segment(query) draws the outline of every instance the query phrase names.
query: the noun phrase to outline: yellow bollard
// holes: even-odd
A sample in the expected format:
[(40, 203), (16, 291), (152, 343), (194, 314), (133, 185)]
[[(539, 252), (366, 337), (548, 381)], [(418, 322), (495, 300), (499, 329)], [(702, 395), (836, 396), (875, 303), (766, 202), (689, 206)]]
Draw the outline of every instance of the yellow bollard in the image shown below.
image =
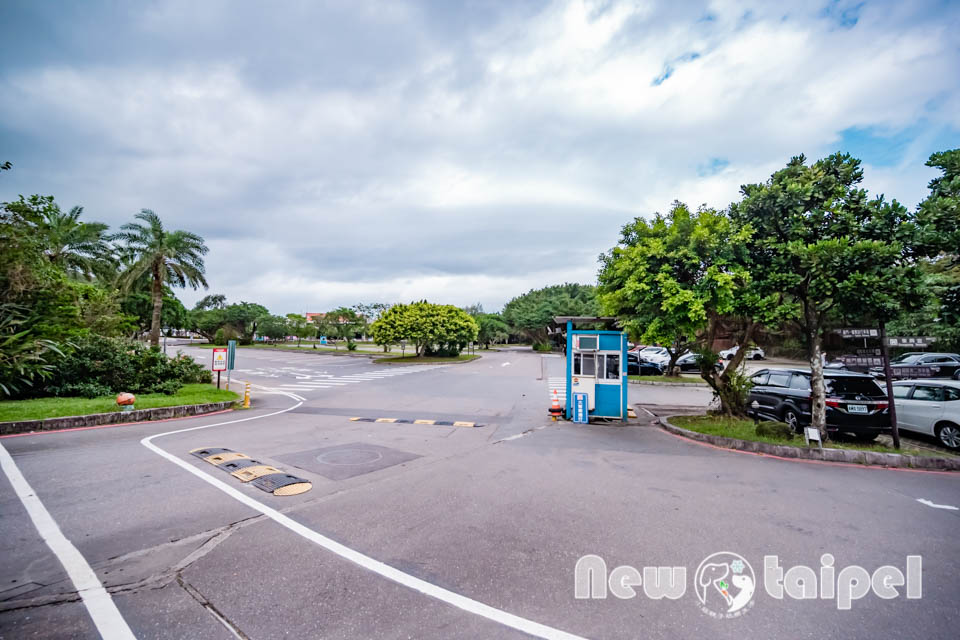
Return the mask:
[(250, 382), (245, 383), (245, 388), (243, 406), (245, 409), (250, 407)]

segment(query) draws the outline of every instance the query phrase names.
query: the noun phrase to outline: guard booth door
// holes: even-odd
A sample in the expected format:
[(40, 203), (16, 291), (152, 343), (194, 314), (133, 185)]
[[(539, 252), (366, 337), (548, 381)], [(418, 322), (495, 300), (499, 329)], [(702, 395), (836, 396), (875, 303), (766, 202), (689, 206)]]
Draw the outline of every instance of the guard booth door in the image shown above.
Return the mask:
[(574, 352), (573, 356), (571, 393), (586, 393), (588, 398), (588, 411), (594, 411), (596, 405), (595, 401), (597, 377), (597, 355), (594, 353)]

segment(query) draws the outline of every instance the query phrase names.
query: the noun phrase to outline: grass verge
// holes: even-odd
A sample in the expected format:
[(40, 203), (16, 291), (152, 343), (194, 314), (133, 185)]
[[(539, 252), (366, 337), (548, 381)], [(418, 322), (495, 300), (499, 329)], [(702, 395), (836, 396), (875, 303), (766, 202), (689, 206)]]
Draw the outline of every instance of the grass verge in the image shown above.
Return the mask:
[[(113, 412), (120, 410), (114, 396), (93, 398), (59, 397), (20, 400), (0, 401), (0, 422), (30, 420)], [(217, 389), (213, 384), (189, 384), (183, 386), (179, 392), (173, 395), (155, 394), (137, 395), (135, 409), (141, 409), (200, 404), (239, 400), (239, 395), (231, 391)]]
[[(789, 440), (770, 436), (758, 436), (755, 431), (755, 424), (752, 420), (732, 419), (715, 416), (671, 416), (668, 421), (675, 426), (702, 433), (744, 440), (807, 448), (801, 434)], [(929, 457), (955, 457), (952, 453), (904, 447), (899, 450), (878, 444), (862, 444), (834, 441), (830, 440), (824, 448), (850, 449), (886, 453), (896, 453)]]
[(454, 357), (424, 356), (417, 356), (415, 354), (403, 356), (377, 358), (374, 362), (379, 363), (394, 363), (417, 364), (444, 363), (454, 363), (471, 361), (482, 357), (478, 354), (464, 354)]
[(689, 384), (695, 384), (706, 385), (706, 382), (700, 378), (686, 377), (651, 376), (628, 375), (629, 381), (663, 382)]

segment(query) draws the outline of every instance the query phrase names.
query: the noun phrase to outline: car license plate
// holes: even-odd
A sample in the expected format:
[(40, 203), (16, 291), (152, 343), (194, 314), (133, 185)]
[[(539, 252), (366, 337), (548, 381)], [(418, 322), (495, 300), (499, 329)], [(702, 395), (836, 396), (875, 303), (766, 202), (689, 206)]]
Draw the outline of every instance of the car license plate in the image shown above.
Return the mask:
[(865, 405), (848, 405), (847, 408), (848, 412), (851, 413), (868, 414), (868, 407)]

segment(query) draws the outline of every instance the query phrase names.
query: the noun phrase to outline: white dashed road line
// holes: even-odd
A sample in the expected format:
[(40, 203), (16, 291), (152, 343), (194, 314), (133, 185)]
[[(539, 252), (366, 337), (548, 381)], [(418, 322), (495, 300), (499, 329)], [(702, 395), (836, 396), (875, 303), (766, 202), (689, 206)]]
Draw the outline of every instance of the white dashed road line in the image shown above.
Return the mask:
[(936, 504), (931, 501), (926, 499), (918, 498), (917, 501), (927, 506), (938, 509), (951, 510), (960, 510), (960, 507), (950, 505)]

